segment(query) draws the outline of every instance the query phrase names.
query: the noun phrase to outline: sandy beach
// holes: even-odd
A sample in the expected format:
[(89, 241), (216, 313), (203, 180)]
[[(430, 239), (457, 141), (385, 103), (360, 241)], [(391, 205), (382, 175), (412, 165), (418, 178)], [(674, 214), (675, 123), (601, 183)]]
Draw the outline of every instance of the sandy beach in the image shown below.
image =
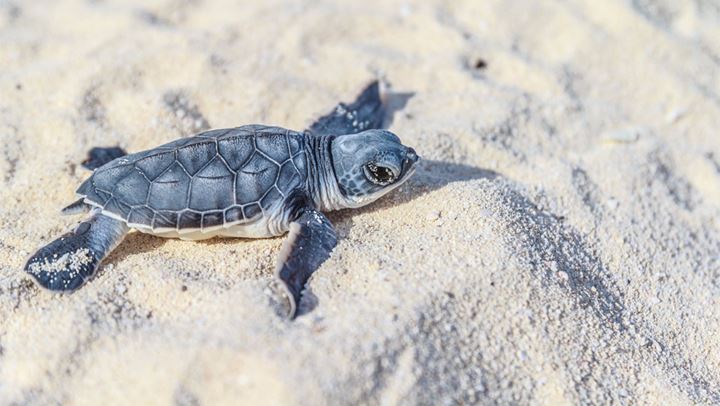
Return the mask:
[[(720, 404), (720, 5), (717, 1), (621, 0), (293, 1), (121, 0), (0, 1), (0, 404), (155, 405), (277, 404), (282, 405), (561, 404)], [(283, 239), (179, 241), (132, 232), (85, 287), (69, 295), (52, 294), (36, 287), (22, 270), (28, 256), (82, 219), (59, 215), (89, 172), (80, 165), (92, 146), (116, 146), (136, 152), (206, 129), (261, 123), (302, 130), (341, 101), (349, 101), (375, 77), (393, 84), (387, 127), (424, 158), (413, 178), (393, 193), (365, 208), (328, 213), (340, 234), (337, 248), (310, 280), (296, 321), (281, 320), (270, 308), (266, 291)]]

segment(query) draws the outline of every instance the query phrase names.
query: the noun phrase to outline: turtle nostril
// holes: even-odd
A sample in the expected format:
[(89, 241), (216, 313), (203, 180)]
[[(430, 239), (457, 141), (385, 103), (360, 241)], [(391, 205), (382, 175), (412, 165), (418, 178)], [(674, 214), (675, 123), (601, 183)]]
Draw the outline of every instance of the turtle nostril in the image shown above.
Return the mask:
[(406, 158), (411, 161), (414, 162), (416, 162), (419, 158), (414, 149), (412, 148), (408, 148), (406, 152)]

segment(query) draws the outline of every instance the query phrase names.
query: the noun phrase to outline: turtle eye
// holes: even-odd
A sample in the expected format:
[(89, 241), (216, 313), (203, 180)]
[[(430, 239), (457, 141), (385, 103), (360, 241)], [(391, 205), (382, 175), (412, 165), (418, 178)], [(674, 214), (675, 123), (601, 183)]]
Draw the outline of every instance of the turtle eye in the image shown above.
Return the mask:
[(365, 167), (366, 176), (370, 181), (374, 183), (382, 186), (387, 185), (391, 183), (395, 180), (395, 175), (391, 169), (386, 167), (380, 166), (373, 162), (369, 162)]

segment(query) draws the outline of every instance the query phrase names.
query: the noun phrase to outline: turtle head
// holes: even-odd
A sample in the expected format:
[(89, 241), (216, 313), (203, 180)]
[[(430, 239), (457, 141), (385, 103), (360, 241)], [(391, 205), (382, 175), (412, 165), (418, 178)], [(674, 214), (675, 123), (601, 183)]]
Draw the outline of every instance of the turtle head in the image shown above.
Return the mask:
[(358, 207), (371, 203), (404, 183), (415, 172), (415, 164), (420, 158), (412, 148), (404, 146), (396, 135), (388, 131), (380, 130), (370, 130), (359, 133), (344, 135), (333, 139), (331, 146), (333, 166), (343, 206), (348, 207)]

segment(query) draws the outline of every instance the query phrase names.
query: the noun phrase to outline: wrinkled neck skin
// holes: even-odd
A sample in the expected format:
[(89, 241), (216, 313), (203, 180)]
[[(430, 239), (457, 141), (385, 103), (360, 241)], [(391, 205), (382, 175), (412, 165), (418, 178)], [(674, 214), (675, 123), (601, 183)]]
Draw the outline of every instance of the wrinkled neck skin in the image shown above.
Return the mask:
[(308, 170), (307, 187), (308, 193), (316, 208), (322, 211), (330, 211), (353, 207), (352, 202), (347, 201), (340, 191), (337, 179), (334, 170), (331, 148), (331, 144), (335, 136), (331, 135), (323, 136), (317, 136), (306, 132), (305, 141), (305, 147), (307, 158), (307, 166)]

